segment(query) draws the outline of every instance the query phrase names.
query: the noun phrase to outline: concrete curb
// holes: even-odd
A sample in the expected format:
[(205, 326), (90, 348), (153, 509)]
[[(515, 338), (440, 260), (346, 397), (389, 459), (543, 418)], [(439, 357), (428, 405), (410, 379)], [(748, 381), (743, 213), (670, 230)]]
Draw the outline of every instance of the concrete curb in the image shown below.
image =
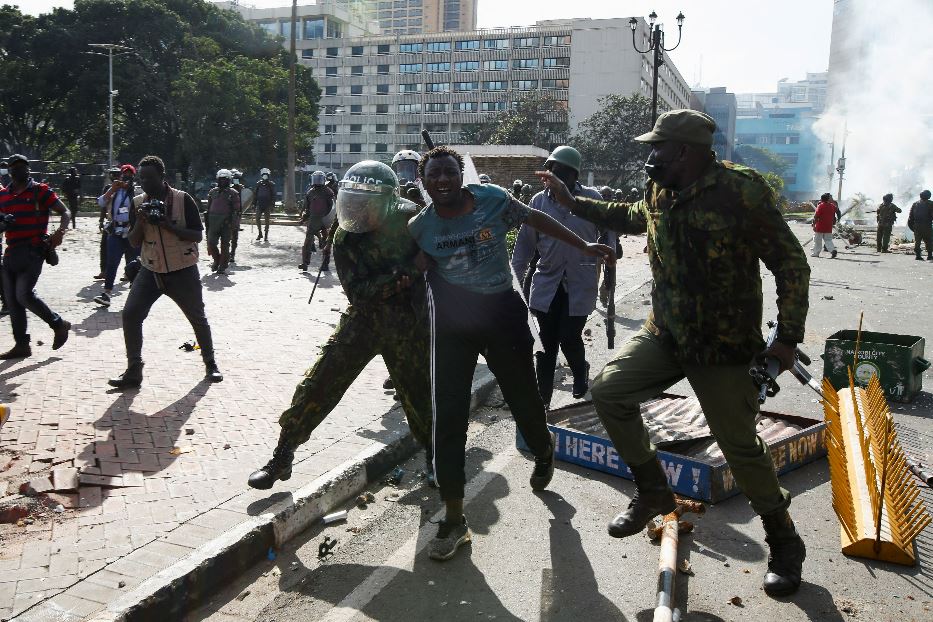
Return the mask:
[[(163, 622), (170, 619), (180, 619), (209, 596), (263, 559), (271, 547), (279, 548), (317, 521), (329, 510), (357, 496), (384, 473), (406, 459), (420, 448), (408, 431), (386, 445), (371, 446), (271, 507), (263, 514), (250, 518), (203, 545), (182, 559), (151, 577), (134, 589), (108, 604), (105, 610), (91, 617), (92, 622)], [(497, 386), (494, 376), (486, 369), (478, 372), (472, 384), (471, 410), (478, 408)]]

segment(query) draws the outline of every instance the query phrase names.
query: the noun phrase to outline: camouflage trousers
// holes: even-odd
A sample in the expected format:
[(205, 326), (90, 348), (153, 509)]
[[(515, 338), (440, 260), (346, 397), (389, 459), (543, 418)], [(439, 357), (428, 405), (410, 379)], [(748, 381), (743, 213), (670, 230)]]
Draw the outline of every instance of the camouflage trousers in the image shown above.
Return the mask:
[(290, 407), (283, 412), (279, 420), (282, 430), (280, 438), (295, 448), (307, 441), (315, 429), (338, 404), (347, 390), (369, 362), (377, 355), (382, 356), (390, 375), (414, 437), (423, 447), (429, 447), (431, 439), (432, 408), (429, 363), (429, 333), (426, 319), (413, 310), (408, 296), (397, 296), (392, 300), (366, 308), (350, 306), (342, 315), (335, 331), (324, 345), (320, 356), (296, 388)]

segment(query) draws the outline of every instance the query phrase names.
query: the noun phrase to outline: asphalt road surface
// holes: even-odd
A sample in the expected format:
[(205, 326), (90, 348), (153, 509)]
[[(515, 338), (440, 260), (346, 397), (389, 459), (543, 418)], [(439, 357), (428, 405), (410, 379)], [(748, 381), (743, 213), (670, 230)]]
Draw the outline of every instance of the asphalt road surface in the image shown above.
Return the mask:
[[(407, 473), (400, 486), (376, 485), (371, 489), (377, 500), (361, 510), (350, 504), (348, 522), (314, 526), (271, 560), (255, 568), (189, 618), (214, 622), (309, 620), (328, 621), (516, 620), (573, 621), (651, 620), (656, 591), (658, 547), (643, 534), (619, 541), (606, 535), (606, 524), (628, 501), (635, 487), (628, 481), (560, 462), (549, 490), (533, 494), (527, 482), (533, 464), (514, 448), (514, 424), (496, 399), (473, 418), (468, 445), (468, 480), (466, 512), (475, 539), (448, 563), (430, 561), (426, 551), (443, 507), (435, 491), (423, 485), (421, 455), (402, 465)], [(820, 459), (780, 478), (795, 498), (790, 510), (808, 547), (803, 586), (794, 597), (775, 600), (759, 588), (768, 555), (761, 524), (741, 495), (715, 505), (696, 524), (695, 533), (681, 537), (680, 557), (689, 561), (694, 576), (678, 573), (675, 601), (685, 620), (847, 620), (933, 620), (933, 529), (929, 528), (917, 538), (918, 566), (911, 568), (843, 556), (840, 552), (839, 524), (831, 508), (827, 462)], [(868, 247), (840, 251), (838, 259), (812, 258), (811, 303), (805, 348), (815, 360), (811, 370), (820, 377), (823, 343), (835, 330), (856, 328), (864, 310), (864, 329), (929, 337), (933, 262), (916, 262), (904, 254), (877, 255)], [(617, 345), (624, 342), (648, 312), (641, 238), (629, 237), (621, 275)], [(770, 410), (819, 418), (816, 396), (784, 377), (782, 393), (767, 404)], [(933, 436), (933, 400), (926, 390), (910, 405), (891, 404), (896, 421)], [(589, 322), (588, 355), (596, 371), (609, 357), (602, 331), (602, 315), (598, 311)], [(774, 316), (774, 281), (765, 275), (765, 318)], [(330, 555), (318, 560), (319, 546), (327, 536), (338, 540)], [(569, 402), (569, 378), (555, 393), (555, 407)], [(690, 394), (689, 385), (680, 382), (672, 392)], [(807, 227), (794, 227), (803, 241), (809, 236)], [(933, 498), (925, 488), (926, 506), (933, 509)]]

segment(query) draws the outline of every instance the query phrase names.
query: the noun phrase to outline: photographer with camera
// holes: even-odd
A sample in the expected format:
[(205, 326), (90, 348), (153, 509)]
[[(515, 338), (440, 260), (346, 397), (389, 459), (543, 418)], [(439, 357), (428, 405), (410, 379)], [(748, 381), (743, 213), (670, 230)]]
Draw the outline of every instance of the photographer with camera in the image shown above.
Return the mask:
[[(67, 209), (47, 184), (35, 182), (30, 176), (29, 162), (25, 156), (15, 154), (7, 159), (11, 180), (9, 186), (0, 190), (0, 230), (5, 232), (7, 245), (3, 256), (2, 279), (6, 303), (9, 308), (15, 343), (13, 348), (0, 355), (0, 359), (24, 358), (31, 355), (30, 337), (27, 333), (27, 309), (37, 315), (54, 330), (53, 349), (57, 350), (67, 341), (71, 324), (52, 311), (36, 294), (34, 290), (44, 263), (57, 264), (58, 259), (54, 249), (60, 244), (70, 221)], [(50, 210), (61, 216), (59, 228), (49, 237), (47, 233)]]
[(199, 243), (203, 240), (203, 228), (197, 206), (193, 198), (185, 192), (171, 188), (165, 180), (165, 165), (159, 157), (150, 154), (139, 161), (138, 172), (143, 193), (132, 200), (137, 217), (128, 237), (130, 244), (140, 249), (141, 270), (134, 280), (122, 312), (123, 326), (128, 365), (124, 373), (107, 381), (110, 385), (119, 388), (138, 387), (142, 384), (144, 363), (142, 359), (143, 323), (154, 303), (164, 294), (177, 304), (192, 326), (206, 367), (206, 378), (213, 383), (224, 379), (215, 362), (211, 331), (204, 309), (202, 286), (197, 268)]
[(129, 164), (125, 164), (120, 167), (120, 178), (112, 183), (97, 201), (101, 208), (99, 223), (106, 236), (104, 293), (94, 298), (94, 302), (105, 307), (109, 307), (112, 293), (121, 258), (125, 258), (126, 267), (139, 256), (139, 251), (130, 244), (127, 238), (130, 230), (135, 222), (135, 216), (133, 208), (133, 199), (137, 192), (134, 183), (136, 168)]

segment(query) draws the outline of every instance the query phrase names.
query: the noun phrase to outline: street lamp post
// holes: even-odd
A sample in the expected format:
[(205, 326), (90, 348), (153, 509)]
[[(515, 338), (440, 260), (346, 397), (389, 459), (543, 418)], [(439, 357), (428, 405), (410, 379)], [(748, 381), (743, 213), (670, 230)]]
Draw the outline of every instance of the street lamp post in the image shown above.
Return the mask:
[(87, 52), (90, 54), (99, 55), (108, 57), (108, 64), (109, 76), (108, 85), (109, 107), (108, 130), (109, 135), (108, 166), (112, 167), (114, 162), (113, 157), (113, 112), (114, 96), (119, 93), (113, 89), (113, 58), (115, 49), (118, 53), (117, 56), (126, 54), (134, 50), (130, 47), (118, 44), (106, 43), (108, 44), (87, 44), (92, 48), (108, 50), (106, 54), (95, 52)]
[(659, 67), (664, 63), (663, 52), (670, 52), (677, 48), (681, 41), (683, 24), (685, 17), (681, 11), (677, 16), (676, 20), (678, 27), (678, 40), (676, 45), (671, 48), (664, 48), (664, 32), (659, 23), (656, 24), (657, 15), (653, 10), (648, 17), (650, 33), (650, 43), (646, 50), (639, 49), (636, 42), (635, 35), (639, 20), (633, 16), (629, 21), (632, 32), (632, 44), (636, 51), (643, 54), (653, 51), (653, 78), (652, 101), (652, 127), (657, 119)]

